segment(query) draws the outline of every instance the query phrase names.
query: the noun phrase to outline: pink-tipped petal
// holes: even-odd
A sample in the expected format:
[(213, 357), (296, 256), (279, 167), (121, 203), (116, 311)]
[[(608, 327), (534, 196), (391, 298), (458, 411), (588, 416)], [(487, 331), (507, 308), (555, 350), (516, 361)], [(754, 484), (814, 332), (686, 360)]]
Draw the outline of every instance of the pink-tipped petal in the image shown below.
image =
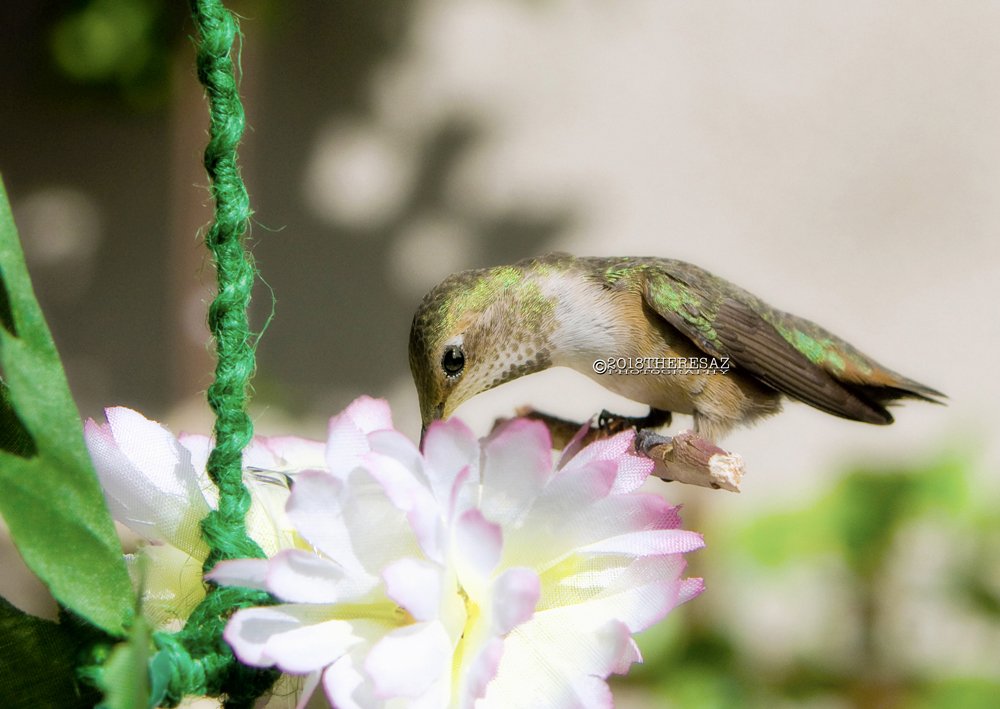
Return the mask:
[(239, 659), (246, 664), (258, 667), (276, 666), (285, 671), (296, 673), (312, 672), (329, 665), (359, 641), (348, 621), (322, 619), (329, 609), (286, 605), (238, 610), (229, 621), (224, 632), (224, 638)]
[[(111, 433), (110, 426), (106, 423), (102, 424), (97, 422), (92, 418), (88, 418), (84, 423), (84, 431), (85, 439), (89, 444), (92, 440), (96, 444), (107, 447), (114, 445), (114, 439)], [(99, 444), (98, 439), (104, 439)]]
[[(160, 424), (146, 418), (141, 414), (125, 407), (110, 407), (105, 409), (105, 413), (111, 433), (120, 451), (138, 468), (149, 471), (152, 480), (163, 478), (165, 489), (183, 490), (175, 487), (176, 481), (171, 475), (164, 475), (161, 471), (170, 469), (180, 458), (179, 450), (180, 446), (176, 438)], [(185, 460), (191, 461), (188, 455)]]
[(677, 529), (654, 529), (632, 532), (608, 538), (580, 548), (580, 552), (606, 554), (625, 554), (637, 556), (686, 553), (702, 548), (705, 544), (702, 535), (689, 531)]
[(350, 418), (363, 433), (368, 434), (378, 431), (393, 429), (390, 405), (385, 399), (378, 399), (364, 395), (354, 400), (345, 410), (343, 414)]
[(607, 574), (585, 569), (573, 576), (563, 578), (560, 590), (543, 597), (542, 602), (548, 608), (571, 614), (578, 614), (576, 622), (581, 622), (583, 618), (611, 618), (621, 621), (635, 634), (658, 622), (678, 604), (682, 583), (680, 577), (686, 565), (684, 557), (678, 554), (635, 558), (628, 563), (627, 557), (616, 560), (612, 557), (596, 557), (592, 562), (593, 568), (602, 563), (609, 565)]
[[(555, 559), (569, 551), (640, 530), (667, 529), (678, 527), (680, 520), (676, 510), (657, 495), (638, 493), (623, 495), (610, 495), (591, 504), (569, 509), (558, 496), (549, 496), (547, 490), (543, 503), (558, 511), (545, 514), (535, 514), (529, 522), (519, 529), (517, 539), (510, 544), (531, 554), (517, 557), (516, 564), (533, 566)], [(536, 523), (540, 521), (548, 523), (540, 527)], [(539, 500), (539, 511), (543, 501)]]
[(540, 422), (523, 419), (515, 419), (499, 427), (483, 444), (483, 464), (481, 475), (483, 489), (482, 500), (482, 511), (488, 519), (503, 524), (512, 523), (526, 515), (537, 497), (552, 475), (551, 438), (545, 425)]
[(532, 617), (541, 594), (541, 583), (536, 571), (524, 568), (513, 568), (506, 571), (497, 578), (493, 587), (493, 618), (492, 631), (498, 635), (505, 635), (518, 625), (527, 621)]
[(651, 459), (637, 454), (633, 451), (634, 431), (628, 430), (609, 438), (597, 440), (588, 445), (565, 465), (566, 472), (580, 470), (597, 461), (605, 461), (612, 462), (616, 469), (616, 474), (613, 489), (614, 494), (628, 493), (638, 488), (648, 477), (655, 465)]
[(339, 478), (344, 479), (361, 463), (361, 458), (371, 450), (368, 436), (374, 432), (392, 429), (391, 413), (388, 404), (385, 400), (362, 396), (355, 400), (340, 414), (330, 419), (325, 454), (326, 466), (330, 473)]
[(457, 563), (460, 580), (465, 584), (475, 584), (474, 580), (466, 575), (470, 573), (481, 578), (487, 577), (499, 562), (503, 543), (501, 526), (488, 521), (478, 509), (472, 509), (461, 515), (456, 523), (454, 541), (460, 558)]
[(584, 445), (583, 440), (586, 436), (592, 430), (589, 422), (581, 425), (581, 426), (570, 441), (564, 448), (556, 467), (557, 469), (561, 470), (584, 449)]
[(269, 562), (265, 559), (236, 559), (222, 561), (216, 564), (211, 571), (205, 574), (205, 578), (219, 585), (228, 586), (238, 586), (266, 591), (266, 576)]
[(579, 469), (595, 460), (616, 460), (623, 456), (631, 449), (635, 434), (633, 430), (627, 430), (610, 437), (598, 439), (583, 447), (576, 455), (569, 459), (564, 467), (570, 470)]
[(200, 488), (191, 461), (190, 455), (168, 431), (156, 422), (147, 419), (137, 412), (123, 407), (113, 407), (105, 410), (114, 444), (120, 452), (145, 479), (148, 487), (160, 494), (193, 499), (200, 496)]
[(677, 600), (677, 605), (683, 604), (701, 594), (704, 590), (705, 586), (703, 578), (696, 577), (681, 579)]
[(107, 424), (100, 424), (89, 418), (84, 425), (84, 438), (92, 461), (113, 518), (119, 521), (126, 519), (127, 509), (121, 498), (130, 496), (130, 491), (121, 489), (125, 484), (131, 484), (133, 479), (138, 473), (124, 455), (119, 451)]
[(627, 644), (622, 650), (615, 664), (611, 671), (616, 674), (626, 674), (629, 670), (632, 664), (643, 662), (641, 651), (633, 638), (630, 635), (627, 639)]
[(423, 441), (423, 455), (426, 462), (425, 470), (435, 499), (443, 506), (447, 505), (451, 499), (457, 477), (464, 471), (478, 479), (478, 469), (480, 453), (479, 443), (472, 431), (456, 417), (447, 421), (435, 421), (430, 426)]
[(313, 553), (297, 549), (285, 549), (269, 560), (266, 578), (266, 589), (282, 600), (294, 603), (331, 603), (347, 602), (362, 595), (375, 586), (377, 580), (368, 574), (353, 575), (344, 567)]
[(493, 680), (497, 673), (504, 650), (504, 642), (499, 636), (490, 639), (465, 671), (464, 676), (465, 687), (463, 695), (460, 699), (460, 709), (473, 709), (477, 700), (485, 696), (489, 683)]
[(450, 523), (463, 513), (477, 504), (478, 486), (478, 480), (473, 477), (473, 469), (471, 465), (459, 471), (455, 478), (450, 492), (446, 509), (447, 518)]
[(346, 480), (349, 475), (361, 462), (361, 457), (370, 450), (366, 434), (360, 430), (350, 418), (341, 415), (330, 419), (328, 431), (328, 439), (325, 454), (325, 465), (330, 474), (341, 480)]
[(637, 490), (648, 478), (655, 466), (654, 461), (647, 457), (635, 454), (625, 454), (618, 461), (618, 470), (612, 494), (625, 494)]

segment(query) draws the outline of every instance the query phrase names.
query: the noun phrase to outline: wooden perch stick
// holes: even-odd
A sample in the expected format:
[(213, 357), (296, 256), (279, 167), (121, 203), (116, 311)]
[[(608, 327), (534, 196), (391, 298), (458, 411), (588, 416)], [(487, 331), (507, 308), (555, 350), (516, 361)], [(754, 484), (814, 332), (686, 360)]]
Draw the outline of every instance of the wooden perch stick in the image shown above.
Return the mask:
[(691, 431), (684, 431), (672, 437), (664, 436), (649, 430), (639, 430), (636, 439), (636, 449), (651, 458), (656, 464), (652, 474), (664, 480), (739, 492), (745, 464), (741, 455), (728, 452)]
[[(660, 435), (651, 430), (645, 429), (638, 432), (635, 443), (637, 452), (645, 455), (655, 461), (655, 468), (651, 474), (664, 480), (738, 492), (744, 471), (743, 457), (738, 454), (730, 453), (691, 431), (684, 431), (672, 437)], [(517, 416), (543, 422), (549, 429), (555, 450), (564, 448), (579, 430), (583, 424), (545, 414), (527, 406), (516, 409)], [(616, 431), (609, 431), (592, 425), (583, 440), (584, 444), (611, 435)]]

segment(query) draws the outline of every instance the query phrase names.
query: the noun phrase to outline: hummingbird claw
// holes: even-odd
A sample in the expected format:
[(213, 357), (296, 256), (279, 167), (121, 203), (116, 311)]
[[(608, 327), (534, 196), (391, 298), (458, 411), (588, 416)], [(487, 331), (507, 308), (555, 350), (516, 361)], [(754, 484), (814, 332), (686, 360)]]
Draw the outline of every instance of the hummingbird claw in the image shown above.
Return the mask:
[(614, 414), (605, 409), (598, 414), (597, 425), (599, 430), (606, 435), (613, 435), (622, 432), (635, 425), (635, 420), (629, 417)]
[(669, 436), (665, 436), (648, 429), (639, 429), (636, 435), (635, 444), (636, 450), (646, 455), (655, 447), (672, 443), (673, 438)]
[(651, 429), (658, 429), (671, 423), (671, 412), (651, 408), (648, 415), (640, 417), (631, 417), (614, 414), (605, 409), (600, 412), (597, 419), (598, 430), (607, 435), (613, 435), (631, 428), (640, 431)]

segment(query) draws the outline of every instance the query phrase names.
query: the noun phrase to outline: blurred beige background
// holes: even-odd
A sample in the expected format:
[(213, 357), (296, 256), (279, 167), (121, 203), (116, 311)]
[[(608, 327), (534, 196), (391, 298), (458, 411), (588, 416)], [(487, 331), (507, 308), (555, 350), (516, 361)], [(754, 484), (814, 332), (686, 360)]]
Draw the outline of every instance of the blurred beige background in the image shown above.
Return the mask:
[[(915, 403), (896, 410), (896, 425), (882, 428), (841, 421), (799, 405), (725, 442), (746, 457), (748, 473), (741, 496), (666, 488), (665, 495), (697, 506), (701, 517), (739, 518), (828, 489), (835, 470), (857, 459), (912, 463), (948, 446), (976, 451), (981, 494), (996, 496), (1000, 458), (995, 411), (1000, 389), (993, 366), (1000, 343), (1000, 42), (1000, 4), (993, 2), (738, 2), (439, 0), (374, 3), (244, 2), (243, 88), (251, 128), (241, 155), (256, 212), (252, 236), (258, 264), (276, 299), (275, 318), (260, 342), (254, 413), (259, 432), (323, 432), (325, 419), (362, 392), (389, 398), (399, 427), (415, 436), (420, 424), (405, 352), (410, 318), (423, 293), (452, 270), (506, 262), (556, 249), (584, 255), (659, 255), (692, 261), (744, 286), (775, 305), (817, 321), (892, 368), (949, 394), (947, 408)], [(160, 99), (138, 100), (116, 84), (95, 92), (58, 76), (47, 56), (56, 3), (28, 3), (0, 11), (0, 73), (7, 97), (0, 106), (0, 164), (36, 282), (83, 414), (96, 417), (103, 405), (129, 405), (180, 430), (205, 430), (210, 422), (201, 396), (210, 379), (202, 322), (213, 276), (194, 233), (208, 218), (200, 161), (204, 115), (182, 12), (164, 9), (172, 37)], [(520, 403), (582, 419), (603, 408), (640, 412), (574, 373), (551, 370), (484, 395), (458, 411), (481, 432)], [(739, 603), (763, 609), (742, 621), (749, 636), (780, 619), (784, 603), (749, 583)], [(271, 307), (263, 287), (255, 298), (255, 322), (262, 325)], [(811, 617), (807, 599), (802, 615), (784, 621), (790, 636)], [(1000, 647), (993, 635), (978, 639), (977, 650)]]

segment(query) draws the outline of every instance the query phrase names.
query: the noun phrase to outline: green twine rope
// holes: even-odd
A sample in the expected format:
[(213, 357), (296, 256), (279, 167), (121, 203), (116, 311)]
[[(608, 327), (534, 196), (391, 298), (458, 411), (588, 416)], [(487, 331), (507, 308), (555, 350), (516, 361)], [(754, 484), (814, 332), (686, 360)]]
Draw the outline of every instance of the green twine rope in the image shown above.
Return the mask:
[(259, 547), (246, 534), (245, 515), (250, 505), (250, 496), (242, 482), (242, 451), (254, 435), (252, 423), (246, 411), (249, 381), (254, 369), (254, 355), (247, 313), (256, 272), (242, 241), (251, 212), (247, 191), (240, 176), (237, 160), (237, 148), (244, 129), (244, 115), (230, 54), (239, 30), (237, 22), (218, 0), (192, 0), (192, 9), (200, 37), (197, 55), (198, 75), (208, 94), (210, 114), (210, 138), (204, 154), (204, 164), (211, 181), (211, 191), (215, 201), (215, 218), (205, 237), (217, 268), (218, 294), (209, 307), (208, 322), (218, 350), (215, 380), (208, 389), (208, 401), (216, 416), (215, 444), (208, 461), (208, 474), (219, 489), (219, 506), (202, 523), (203, 534), (211, 550), (204, 568), (208, 571), (221, 559), (265, 556)]
[[(237, 148), (245, 127), (231, 53), (240, 28), (219, 0), (190, 0), (200, 40), (197, 53), (198, 76), (208, 95), (210, 115), (209, 141), (203, 158), (215, 203), (215, 217), (205, 239), (217, 268), (218, 294), (209, 307), (208, 322), (218, 350), (215, 380), (208, 390), (208, 401), (216, 415), (215, 444), (207, 463), (208, 474), (219, 489), (219, 505), (202, 521), (202, 532), (210, 551), (203, 567), (207, 572), (220, 560), (265, 556), (259, 546), (246, 534), (245, 517), (251, 499), (242, 481), (242, 451), (253, 436), (252, 423), (246, 411), (249, 381), (254, 369), (254, 351), (247, 312), (256, 271), (242, 243), (251, 212), (247, 191), (238, 171)], [(249, 707), (277, 679), (277, 671), (248, 668), (237, 661), (221, 636), (227, 619), (237, 608), (272, 603), (267, 593), (246, 589), (209, 586), (206, 597), (190, 616), (183, 630), (176, 634), (154, 633), (158, 657), (167, 657), (169, 670), (162, 705), (175, 706), (186, 695), (226, 696), (226, 709)]]

